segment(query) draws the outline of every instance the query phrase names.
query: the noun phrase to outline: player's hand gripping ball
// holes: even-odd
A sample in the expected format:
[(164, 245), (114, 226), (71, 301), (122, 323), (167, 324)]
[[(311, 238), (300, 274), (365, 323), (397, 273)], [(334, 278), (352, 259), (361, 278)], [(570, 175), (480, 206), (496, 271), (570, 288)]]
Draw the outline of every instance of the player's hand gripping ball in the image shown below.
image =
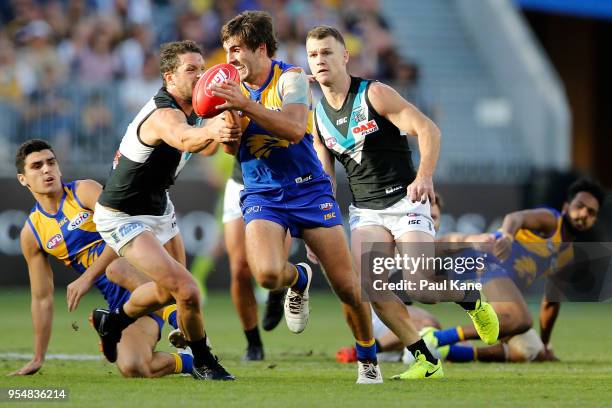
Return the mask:
[(200, 78), (193, 89), (192, 100), (192, 105), (195, 112), (198, 116), (205, 118), (209, 118), (217, 115), (222, 112), (215, 107), (226, 102), (222, 97), (212, 95), (211, 86), (227, 81), (232, 81), (239, 82), (239, 74), (237, 69), (231, 64), (218, 64), (208, 69)]

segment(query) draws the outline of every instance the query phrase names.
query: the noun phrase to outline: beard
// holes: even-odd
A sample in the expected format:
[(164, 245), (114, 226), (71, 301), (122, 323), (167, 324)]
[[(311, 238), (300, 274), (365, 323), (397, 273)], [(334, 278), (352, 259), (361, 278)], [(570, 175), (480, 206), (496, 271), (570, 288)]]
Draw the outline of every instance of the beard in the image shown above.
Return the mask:
[(566, 230), (572, 237), (576, 237), (578, 235), (583, 231), (580, 230), (575, 227), (572, 220), (567, 213), (563, 215), (563, 224)]

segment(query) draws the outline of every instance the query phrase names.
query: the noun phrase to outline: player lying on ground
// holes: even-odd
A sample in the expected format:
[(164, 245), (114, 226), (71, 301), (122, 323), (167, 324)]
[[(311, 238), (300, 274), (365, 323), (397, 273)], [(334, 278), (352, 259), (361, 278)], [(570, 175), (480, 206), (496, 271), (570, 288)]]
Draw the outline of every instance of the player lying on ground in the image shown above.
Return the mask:
[(167, 249), (175, 246), (180, 238), (174, 216), (174, 209), (167, 192), (191, 153), (200, 152), (219, 142), (230, 142), (240, 139), (240, 127), (226, 124), (223, 120), (210, 120), (204, 128), (199, 126), (200, 122), (192, 107), (193, 88), (204, 71), (203, 53), (192, 40), (163, 44), (160, 53), (160, 69), (163, 85), (155, 96), (148, 101), (127, 128), (114, 161), (113, 169), (95, 206), (94, 219), (100, 234), (109, 246), (152, 281), (136, 288), (127, 302), (114, 310), (95, 309), (91, 317), (101, 339), (105, 356), (112, 362), (117, 358), (117, 344), (122, 336), (122, 332), (139, 318), (163, 306), (175, 301), (178, 309), (179, 325), (194, 356), (192, 376), (196, 379), (233, 380), (233, 376), (224, 369), (207, 345), (201, 308), (201, 296), (196, 282), (184, 265), (172, 258)]
[[(484, 234), (474, 237), (452, 237), (448, 239), (470, 242), (493, 241), (492, 254), (480, 279), (483, 284), (483, 291), (500, 318), (500, 337), (508, 338), (507, 345), (515, 345), (522, 350), (522, 359), (531, 361), (543, 353), (544, 359), (556, 359), (550, 347), (550, 338), (561, 304), (553, 297), (555, 288), (552, 278), (572, 262), (573, 248), (571, 244), (579, 233), (589, 230), (596, 222), (599, 210), (605, 198), (605, 193), (599, 184), (588, 179), (580, 179), (571, 185), (561, 212), (550, 208), (542, 208), (518, 211), (506, 215), (501, 228), (496, 234)], [(478, 338), (474, 326), (469, 325), (437, 331), (429, 330), (423, 334), (430, 347), (441, 347), (463, 341)], [(541, 303), (540, 314), (541, 333), (539, 337), (531, 330), (533, 322), (522, 292), (540, 277), (547, 279), (545, 292)], [(527, 274), (522, 266), (526, 263), (534, 266)], [(500, 360), (504, 358), (502, 345), (497, 347)]]
[[(352, 203), (349, 209), (352, 253), (357, 270), (361, 271), (362, 256), (370, 257), (373, 243), (390, 243), (388, 256), (392, 258), (396, 250), (403, 256), (416, 257), (434, 253), (434, 229), (430, 211), (435, 199), (432, 179), (440, 149), (440, 131), (433, 122), (391, 88), (378, 82), (351, 76), (346, 70), (349, 57), (342, 34), (332, 27), (318, 26), (308, 32), (306, 44), (310, 69), (323, 91), (323, 97), (315, 110), (315, 148), (325, 170), (335, 183), (334, 159), (339, 160), (346, 170), (352, 194)], [(398, 299), (386, 301), (372, 298), (372, 305), (377, 314), (398, 336), (419, 362), (395, 378), (402, 379), (443, 377), (441, 362), (431, 354), (411, 323), (409, 313)], [(486, 302), (481, 301), (479, 291), (439, 291), (417, 294), (420, 302), (455, 301), (468, 312), (484, 341), (491, 344), (497, 341), (498, 324), (495, 312)], [(407, 138), (403, 133), (417, 136), (421, 158), (418, 171), (414, 170)], [(433, 278), (433, 271), (422, 268), (411, 273), (404, 271), (406, 280), (429, 280)]]
[[(130, 291), (149, 280), (123, 262), (114, 262), (116, 255), (104, 242), (96, 230), (93, 221), (93, 207), (101, 191), (101, 186), (93, 180), (78, 180), (66, 184), (62, 183), (60, 168), (52, 148), (47, 142), (40, 140), (30, 140), (21, 145), (16, 155), (16, 164), (19, 182), (30, 190), (36, 201), (21, 232), (21, 247), (28, 266), (32, 296), (32, 319), (34, 330), (34, 358), (12, 375), (32, 375), (42, 367), (50, 338), (53, 318), (53, 275), (48, 256), (53, 256), (77, 272), (81, 276), (68, 286), (67, 294), (68, 310), (75, 311), (81, 298), (93, 285), (99, 290), (111, 309), (120, 306), (130, 297)], [(172, 354), (154, 351), (165, 319), (176, 328), (176, 309), (173, 305), (162, 310), (139, 318), (124, 334), (118, 348), (117, 368), (124, 377), (157, 377), (174, 373), (191, 372), (192, 356), (187, 353)], [(110, 263), (109, 276), (104, 275)]]

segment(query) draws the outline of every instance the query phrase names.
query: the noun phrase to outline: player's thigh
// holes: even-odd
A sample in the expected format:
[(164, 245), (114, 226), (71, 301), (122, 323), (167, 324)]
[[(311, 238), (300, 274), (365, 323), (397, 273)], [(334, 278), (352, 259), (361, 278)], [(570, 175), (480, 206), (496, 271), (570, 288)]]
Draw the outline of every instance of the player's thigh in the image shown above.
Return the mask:
[(394, 239), (391, 233), (382, 226), (371, 226), (357, 227), (351, 231), (351, 253), (356, 268), (358, 272), (362, 272), (362, 261), (365, 259), (370, 259), (370, 256), (376, 256), (393, 257), (395, 252)]
[(164, 244), (164, 247), (173, 258), (182, 265), (186, 267), (186, 255), (184, 243), (182, 236), (179, 232), (172, 238)]
[(118, 357), (117, 364), (121, 370), (136, 371), (143, 368), (151, 361), (154, 350), (159, 338), (160, 330), (158, 323), (149, 316), (143, 316), (138, 319), (132, 324), (122, 331), (121, 339), (117, 346), (118, 352)]
[(483, 292), (487, 299), (491, 304), (497, 313), (507, 316), (514, 320), (529, 320), (531, 317), (528, 307), (522, 294), (514, 282), (508, 278), (497, 278), (487, 281), (483, 286)]
[(286, 229), (281, 225), (271, 221), (261, 219), (257, 219), (248, 223), (245, 230), (245, 241), (248, 264), (252, 272), (257, 275), (262, 274), (269, 274), (280, 273), (284, 268), (288, 258), (285, 249)]
[(111, 263), (107, 268), (106, 274), (110, 281), (132, 292), (138, 287), (152, 280), (145, 274), (138, 270), (133, 266), (124, 258), (118, 258)]
[[(420, 231), (409, 231), (401, 235), (396, 241), (397, 251), (402, 259), (415, 259), (422, 258), (426, 259), (435, 257), (435, 245), (433, 236), (428, 233)], [(416, 277), (433, 278), (435, 271), (433, 268), (434, 262), (421, 262), (421, 266), (417, 269), (404, 269), (404, 279), (413, 279)], [(413, 263), (408, 263), (409, 267)], [(429, 263), (430, 268), (426, 267)]]
[(170, 255), (154, 235), (150, 231), (145, 231), (137, 236), (126, 245), (123, 250), (124, 256), (134, 267), (144, 273), (155, 282), (170, 290), (175, 290), (182, 284), (193, 281), (191, 276), (187, 269), (173, 258)]
[(352, 260), (343, 226), (338, 225), (330, 228), (319, 227), (321, 228), (305, 229), (303, 232), (303, 239), (317, 257), (330, 283), (336, 292), (341, 291), (346, 291), (350, 294), (354, 294), (357, 284), (358, 276), (353, 265)]
[(227, 222), (224, 225), (224, 237), (226, 250), (231, 263), (234, 262), (238, 263), (242, 262), (246, 262), (245, 230), (245, 225), (244, 220), (240, 217)]

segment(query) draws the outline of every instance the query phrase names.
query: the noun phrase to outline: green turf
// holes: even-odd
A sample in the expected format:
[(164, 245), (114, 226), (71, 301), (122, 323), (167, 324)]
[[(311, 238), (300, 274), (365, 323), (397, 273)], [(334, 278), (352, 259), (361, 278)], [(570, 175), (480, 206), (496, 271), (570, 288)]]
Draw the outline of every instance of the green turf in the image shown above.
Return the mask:
[[(511, 364), (445, 364), (446, 379), (414, 382), (386, 382), (379, 386), (355, 386), (356, 369), (354, 365), (339, 365), (332, 360), (336, 348), (351, 344), (351, 338), (343, 320), (337, 300), (327, 294), (314, 294), (311, 303), (311, 321), (306, 331), (299, 335), (290, 334), (282, 322), (276, 331), (263, 334), (268, 360), (262, 363), (240, 363), (245, 344), (228, 295), (219, 293), (211, 297), (205, 309), (207, 325), (215, 350), (221, 357), (225, 366), (239, 378), (233, 383), (196, 382), (190, 378), (174, 376), (155, 380), (121, 378), (113, 365), (100, 361), (48, 361), (39, 374), (29, 377), (0, 377), (0, 387), (66, 387), (70, 392), (69, 400), (61, 406), (122, 407), (229, 407), (358, 406), (362, 405), (418, 407), (437, 406), (459, 407), (496, 406), (612, 406), (612, 327), (611, 323), (612, 304), (563, 304), (554, 337), (555, 351), (563, 361), (559, 363)], [(70, 314), (66, 311), (64, 293), (57, 293), (53, 336), (49, 349), (49, 353), (97, 354), (97, 337), (87, 324), (86, 315), (95, 306), (103, 304), (98, 296), (86, 296), (77, 312)], [(31, 353), (32, 339), (28, 292), (20, 290), (0, 290), (0, 309), (2, 313), (0, 341), (0, 352)], [(467, 316), (455, 305), (442, 305), (429, 308), (447, 325), (465, 322)], [(400, 363), (383, 363), (383, 374), (386, 378), (404, 370)], [(25, 362), (0, 360), (0, 371), (5, 373), (16, 369)], [(37, 406), (41, 404), (21, 403), (17, 405), (0, 402), (4, 406)], [(79, 325), (78, 332), (71, 328), (73, 321)], [(163, 343), (159, 348), (170, 350)]]

